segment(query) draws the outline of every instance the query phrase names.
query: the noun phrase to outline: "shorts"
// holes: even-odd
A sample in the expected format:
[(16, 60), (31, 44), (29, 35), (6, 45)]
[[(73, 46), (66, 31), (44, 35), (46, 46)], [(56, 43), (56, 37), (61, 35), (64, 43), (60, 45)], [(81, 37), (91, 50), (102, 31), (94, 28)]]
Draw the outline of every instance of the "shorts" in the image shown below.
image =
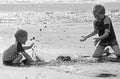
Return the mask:
[(101, 43), (100, 41), (99, 46), (103, 46), (104, 47), (109, 46), (113, 47), (114, 45), (118, 45), (118, 44), (117, 40), (113, 40), (106, 43), (102, 42)]

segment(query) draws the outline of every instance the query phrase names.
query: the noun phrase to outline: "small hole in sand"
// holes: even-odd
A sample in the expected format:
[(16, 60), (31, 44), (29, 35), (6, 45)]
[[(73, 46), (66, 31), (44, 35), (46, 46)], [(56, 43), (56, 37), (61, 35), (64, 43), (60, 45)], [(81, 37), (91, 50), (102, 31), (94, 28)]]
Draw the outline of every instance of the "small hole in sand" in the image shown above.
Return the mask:
[(118, 75), (107, 73), (102, 73), (100, 74), (99, 74), (95, 77), (116, 77)]

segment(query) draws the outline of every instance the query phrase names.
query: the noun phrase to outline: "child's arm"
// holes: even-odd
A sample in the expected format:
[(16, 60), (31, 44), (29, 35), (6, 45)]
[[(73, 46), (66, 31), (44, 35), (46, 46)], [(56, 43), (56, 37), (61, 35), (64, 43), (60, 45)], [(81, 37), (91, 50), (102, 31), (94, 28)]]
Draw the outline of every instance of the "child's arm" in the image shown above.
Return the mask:
[(99, 37), (99, 40), (105, 39), (109, 34), (110, 30), (108, 29), (106, 29), (104, 34), (103, 35)]
[(94, 27), (94, 31), (89, 34), (86, 36), (80, 36), (84, 39), (80, 39), (81, 43), (82, 42), (89, 38), (90, 37), (91, 37), (97, 34), (98, 32), (95, 24), (96, 22), (95, 20), (93, 24), (95, 25), (93, 25)]
[(97, 34), (97, 29), (93, 29), (95, 30), (86, 36), (80, 36), (84, 38), (79, 40), (82, 42), (89, 38), (90, 37), (91, 37)]
[(108, 36), (110, 32), (110, 20), (107, 16), (104, 21), (105, 27), (104, 25), (105, 31), (105, 33), (101, 36), (98, 38), (101, 40), (105, 39), (107, 36), (108, 38)]
[(110, 32), (110, 20), (107, 16), (104, 21), (105, 27), (104, 25), (105, 31), (105, 32), (102, 36), (95, 38), (94, 37), (95, 43), (95, 45), (101, 40), (105, 39), (107, 36), (108, 38), (108, 36)]
[(29, 46), (23, 46), (24, 51), (25, 50), (29, 49), (33, 47), (34, 43), (33, 43)]
[(93, 36), (97, 34), (97, 31), (95, 29), (94, 31), (90, 33), (90, 34), (86, 36), (86, 39)]
[(110, 30), (109, 29), (105, 29), (105, 33), (101, 36), (93, 39), (95, 40), (94, 44), (95, 42), (95, 47), (97, 43), (101, 40), (105, 39), (109, 34)]

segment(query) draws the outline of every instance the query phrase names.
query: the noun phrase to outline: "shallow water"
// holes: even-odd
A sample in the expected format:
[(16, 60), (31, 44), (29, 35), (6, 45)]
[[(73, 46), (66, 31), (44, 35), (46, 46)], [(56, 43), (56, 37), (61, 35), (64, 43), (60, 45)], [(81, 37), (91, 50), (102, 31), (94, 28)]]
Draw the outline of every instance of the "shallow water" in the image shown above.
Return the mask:
[[(67, 11), (71, 10), (69, 11), (74, 10), (92, 10), (92, 8), (95, 3), (42, 3), (40, 4), (0, 4), (0, 11), (2, 12), (6, 11), (7, 12), (11, 11), (9, 12), (14, 11), (33, 11), (37, 12), (46, 11), (66, 11), (67, 9)], [(109, 2), (105, 3), (102, 3), (105, 5), (106, 9), (120, 9), (119, 4), (120, 6), (120, 2)]]

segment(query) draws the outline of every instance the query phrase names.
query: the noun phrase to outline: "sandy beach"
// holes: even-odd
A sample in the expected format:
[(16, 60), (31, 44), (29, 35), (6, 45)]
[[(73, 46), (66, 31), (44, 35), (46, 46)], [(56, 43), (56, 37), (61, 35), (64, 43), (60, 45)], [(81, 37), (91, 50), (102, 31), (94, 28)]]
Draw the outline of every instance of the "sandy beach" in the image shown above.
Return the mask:
[[(91, 31), (92, 31), (92, 26), (79, 24), (76, 24), (71, 26), (67, 25), (51, 25), (43, 31), (40, 31), (40, 26), (31, 26), (31, 25), (19, 27), (25, 29), (29, 32), (29, 39), (27, 43), (27, 44), (31, 44), (29, 43), (34, 42), (36, 46), (35, 48), (34, 46), (34, 51), (30, 50), (26, 51), (32, 56), (34, 54), (36, 54), (42, 58), (46, 61), (55, 60), (56, 58), (57, 57), (61, 55), (67, 55), (72, 57), (73, 59), (83, 55), (91, 56), (94, 51), (93, 39), (91, 38), (86, 41), (87, 42), (81, 43), (79, 40), (81, 35), (86, 34)], [(83, 79), (109, 79), (119, 79), (120, 77), (120, 68), (119, 70), (120, 64), (118, 63), (108, 62), (100, 63), (82, 62), (78, 62), (73, 64), (67, 65), (62, 64), (58, 66), (55, 65), (51, 66), (42, 65), (40, 66), (22, 67), (8, 67), (3, 65), (1, 60), (0, 70), (0, 74), (2, 79), (17, 79), (15, 78), (22, 79), (74, 79), (72, 78), (78, 79), (82, 78)], [(1, 26), (1, 36), (2, 36), (0, 40), (1, 43), (0, 48), (5, 49), (14, 42), (14, 32), (18, 29), (16, 25), (14, 29), (11, 25), (5, 27), (5, 25), (3, 26)], [(115, 26), (115, 28), (117, 36), (119, 36), (119, 25)], [(36, 40), (31, 41), (32, 37), (35, 37)], [(93, 59), (91, 58), (86, 61)], [(118, 40), (120, 39), (119, 37)], [(3, 41), (6, 40), (5, 42)]]
[[(80, 20), (82, 19), (77, 19), (80, 21), (75, 20), (79, 13), (79, 11), (66, 11), (68, 13), (67, 15), (64, 11), (60, 11), (54, 10), (58, 12), (51, 11), (46, 14), (48, 19), (42, 18), (38, 16), (40, 20), (34, 21), (25, 20), (26, 18), (29, 19), (27, 15), (28, 13), (30, 12), (26, 13), (20, 10), (20, 14), (19, 11), (15, 12), (13, 15), (9, 12), (5, 12), (4, 13), (3, 8), (0, 8), (3, 13), (5, 17), (1, 17), (0, 26), (0, 77), (3, 79), (54, 79), (119, 79), (120, 77), (120, 63), (118, 62), (109, 62), (97, 63), (94, 58), (91, 57), (95, 49), (94, 43), (93, 39), (94, 37), (87, 39), (86, 42), (80, 42), (80, 39), (82, 35), (86, 35), (92, 31), (93, 27), (90, 19), (90, 22), (80, 23), (86, 21), (86, 19), (82, 21)], [(57, 64), (56, 66), (56, 63), (51, 65), (38, 65), (27, 67), (14, 67), (4, 66), (2, 63), (2, 57), (3, 51), (15, 42), (14, 35), (17, 29), (24, 29), (28, 31), (28, 40), (26, 44), (27, 45), (31, 45), (29, 44), (34, 43), (33, 49), (27, 50), (28, 54), (34, 59), (35, 55), (36, 55), (47, 62), (51, 61), (52, 60), (56, 60), (57, 57), (61, 55), (68, 56), (69, 56), (73, 59), (81, 59), (83, 55), (84, 56), (88, 56), (88, 58), (83, 58), (83, 60), (72, 63), (72, 62)], [(120, 45), (120, 35), (119, 37), (120, 29), (119, 18), (117, 20), (115, 19), (113, 24), (119, 45)], [(114, 17), (119, 17), (119, 13), (120, 13), (119, 8), (115, 14), (115, 12), (113, 13)], [(11, 23), (16, 21), (13, 20), (13, 17), (20, 19), (22, 17), (23, 22), (23, 24), (21, 20), (18, 20), (17, 23)], [(15, 16), (14, 17), (15, 13), (20, 15)], [(110, 52), (113, 53), (112, 49), (110, 49)], [(3, 16), (2, 13), (1, 11), (1, 16)], [(9, 18), (8, 16), (5, 16), (9, 14)], [(12, 21), (11, 21), (11, 16), (12, 17)], [(32, 25), (30, 22), (33, 22)], [(73, 14), (68, 14), (70, 13), (70, 12)], [(10, 19), (8, 22), (8, 18)], [(25, 16), (22, 15), (26, 14)], [(33, 17), (35, 16), (30, 15)], [(50, 18), (51, 16), (52, 20)], [(72, 12), (77, 12), (75, 13)], [(7, 17), (7, 21), (6, 18), (6, 17)]]

